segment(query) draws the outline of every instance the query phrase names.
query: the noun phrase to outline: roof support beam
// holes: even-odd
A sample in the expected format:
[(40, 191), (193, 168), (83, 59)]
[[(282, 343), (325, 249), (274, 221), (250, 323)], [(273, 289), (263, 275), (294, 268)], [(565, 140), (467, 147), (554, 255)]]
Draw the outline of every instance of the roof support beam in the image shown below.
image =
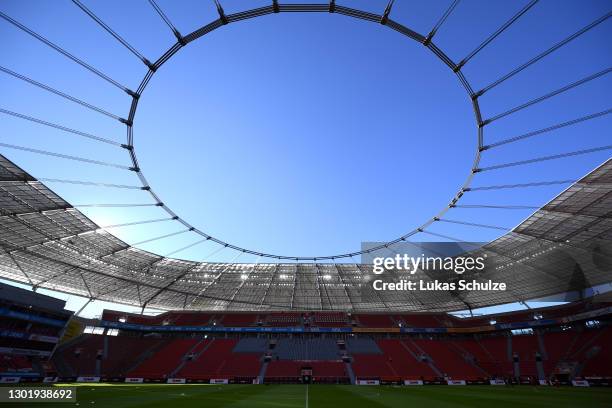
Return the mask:
[(20, 272), (24, 275), (30, 284), (32, 285), (33, 291), (35, 291), (35, 285), (30, 277), (24, 270), (15, 258), (13, 254), (10, 252), (3, 249), (4, 252), (10, 257), (12, 261)]

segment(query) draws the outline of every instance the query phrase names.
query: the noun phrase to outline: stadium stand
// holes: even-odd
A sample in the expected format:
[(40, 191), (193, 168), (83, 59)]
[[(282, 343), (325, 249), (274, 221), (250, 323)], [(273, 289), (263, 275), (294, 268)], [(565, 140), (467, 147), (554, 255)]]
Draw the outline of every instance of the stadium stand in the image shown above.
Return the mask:
[[(453, 339), (450, 346), (465, 360), (469, 362), (480, 369), (480, 376), (493, 377), (507, 377), (512, 375), (512, 366), (510, 362), (506, 360), (506, 371), (502, 368), (504, 365), (504, 361), (501, 361), (493, 356), (488, 350), (483, 347), (481, 342), (477, 339)], [(506, 339), (494, 339), (502, 342)]]
[(185, 355), (198, 343), (198, 339), (171, 339), (152, 356), (144, 361), (134, 369), (128, 373), (130, 377), (167, 378), (181, 362)]
[(353, 356), (352, 367), (356, 377), (359, 379), (375, 379), (398, 380), (401, 378), (390, 363), (387, 357), (381, 354), (380, 355), (370, 354), (354, 354)]
[(264, 321), (264, 325), (269, 326), (286, 327), (297, 326), (301, 325), (301, 315), (297, 313), (284, 313), (281, 312), (277, 313), (271, 313), (267, 315)]
[(44, 377), (49, 370), (45, 368), (52, 353), (58, 344), (72, 313), (65, 310), (65, 302), (61, 300), (5, 284), (0, 284), (0, 377), (7, 377), (16, 376), (26, 379), (35, 379)]
[(255, 377), (259, 374), (261, 364), (261, 354), (241, 352), (239, 353), (232, 353), (237, 344), (237, 340), (233, 339), (213, 339), (209, 343), (203, 350), (190, 361), (189, 361), (177, 372), (176, 377), (182, 377), (203, 380), (214, 378)]
[(414, 339), (415, 345), (427, 355), (433, 364), (441, 372), (443, 376), (453, 379), (475, 379), (484, 377), (485, 373), (478, 369), (473, 365), (469, 363), (458, 353), (453, 348), (453, 340), (424, 339)]
[(341, 312), (317, 312), (309, 315), (308, 319), (311, 326), (324, 327), (346, 327), (349, 323), (348, 318), (346, 314)]
[(26, 356), (18, 355), (4, 354), (0, 354), (0, 370), (5, 373), (28, 372), (32, 371), (32, 364)]
[(395, 315), (391, 317), (400, 324), (405, 327), (440, 327), (441, 323), (437, 316), (439, 315), (427, 314), (422, 314), (420, 315), (414, 314), (410, 315)]
[(313, 376), (316, 378), (326, 377), (327, 378), (343, 378), (347, 377), (346, 368), (345, 364), (341, 362), (325, 361), (315, 361), (309, 363), (313, 371)]
[(264, 338), (258, 338), (246, 337), (239, 340), (233, 350), (234, 353), (258, 353), (263, 354), (268, 350), (269, 344), (268, 339)]
[(266, 371), (266, 379), (269, 380), (274, 378), (279, 379), (281, 378), (286, 379), (297, 379), (301, 375), (300, 371), (304, 363), (294, 361), (284, 360), (282, 361), (274, 361), (270, 362)]
[(432, 378), (437, 375), (428, 364), (424, 362), (407, 347), (404, 341), (391, 339), (383, 339), (376, 342), (388, 360), (388, 365), (392, 368), (395, 373), (403, 379), (420, 379), (425, 377)]
[[(466, 320), (481, 325), (498, 319), (498, 315), (480, 318), (462, 319), (442, 313), (416, 314), (361, 314), (354, 316), (340, 312), (270, 313), (190, 313), (169, 312), (153, 317), (105, 311), (102, 318), (115, 325), (94, 334), (82, 334), (59, 347), (53, 360), (61, 374), (67, 376), (100, 375), (106, 378), (141, 377), (151, 380), (162, 380), (170, 376), (183, 377), (195, 381), (206, 381), (215, 378), (249, 382), (256, 379), (272, 382), (300, 382), (301, 369), (310, 369), (315, 381), (348, 382), (349, 370), (356, 378), (389, 381), (444, 378), (480, 381), (490, 378), (513, 379), (532, 382), (541, 379), (609, 375), (611, 330), (606, 326), (611, 310), (608, 303), (588, 307), (581, 301), (576, 305), (553, 308), (545, 314), (560, 316), (535, 329), (513, 331), (511, 326), (465, 326)], [(25, 325), (22, 321), (3, 320), (1, 327), (49, 333), (44, 325)], [(147, 322), (146, 331), (117, 330), (109, 336), (111, 328), (136, 321)], [(218, 332), (186, 338), (180, 336), (190, 335), (189, 323), (195, 323), (194, 329), (212, 327)], [(539, 321), (521, 322), (506, 312), (504, 318), (522, 327)], [(167, 331), (173, 324), (182, 329), (177, 333), (154, 333), (157, 326)], [(521, 317), (541, 318), (542, 312), (516, 313)], [(595, 324), (588, 320), (590, 309), (599, 317)], [(353, 318), (357, 324), (357, 328), (348, 326)], [(575, 315), (565, 315), (563, 310), (579, 313)], [(433, 324), (437, 324), (436, 333), (430, 333)]]
[(477, 364), (493, 377), (505, 378), (514, 376), (514, 371), (509, 347), (509, 339), (505, 336), (490, 336), (492, 337), (476, 338), (475, 342), (483, 350), (484, 354), (480, 354)]
[(74, 376), (92, 376), (99, 375), (99, 367), (96, 366), (100, 363), (103, 352), (103, 346), (104, 340), (103, 336), (90, 335), (86, 335), (77, 341), (72, 343), (64, 350), (63, 359), (72, 369)]
[(536, 365), (536, 355), (539, 354), (539, 347), (536, 335), (532, 334), (533, 335), (524, 335), (512, 336), (512, 346), (513, 356), (518, 359), (519, 363), (520, 375), (522, 376), (537, 377), (538, 375)]
[(245, 378), (251, 380), (257, 377), (261, 368), (261, 356), (257, 354), (244, 354), (240, 355), (234, 354), (229, 354), (219, 367), (214, 371), (214, 375), (219, 378), (236, 379)]
[(339, 359), (339, 350), (335, 339), (317, 338), (304, 339), (298, 338), (283, 338), (278, 341), (273, 351), (273, 355), (278, 359), (283, 360), (335, 360)]
[(181, 326), (184, 325), (194, 326), (203, 325), (207, 325), (213, 316), (212, 314), (200, 313), (177, 313), (176, 316), (171, 319), (172, 324)]
[(543, 368), (545, 375), (547, 378), (553, 375), (558, 365), (566, 360), (569, 349), (579, 334), (577, 331), (549, 331), (542, 335), (544, 344), (543, 363)]
[(346, 348), (350, 353), (355, 354), (381, 354), (382, 352), (376, 343), (372, 338), (368, 337), (351, 337), (346, 340)]
[[(74, 319), (84, 333), (68, 336), (60, 343), (59, 338), (71, 314), (62, 309), (30, 308), (5, 299), (2, 307), (15, 313), (0, 320), (0, 375), (18, 374), (23, 377), (39, 377), (52, 372), (66, 379), (92, 375), (115, 381), (128, 377), (141, 377), (148, 381), (163, 381), (170, 377), (186, 378), (190, 381), (208, 381), (212, 379), (224, 379), (231, 382), (301, 382), (303, 370), (309, 370), (314, 382), (346, 383), (358, 379), (371, 379), (395, 383), (405, 380), (438, 381), (443, 378), (483, 381), (491, 377), (532, 383), (538, 379), (612, 378), (611, 329), (608, 325), (612, 310), (609, 303), (589, 304), (583, 302), (554, 308), (465, 319), (442, 313), (416, 314), (361, 314), (354, 316), (341, 312), (253, 313), (167, 312), (154, 317), (105, 310), (101, 320)], [(217, 331), (206, 334), (190, 332), (213, 327)], [(489, 324), (503, 318), (507, 326)], [(542, 315), (554, 317), (540, 325)], [(50, 363), (45, 359), (57, 348)], [(182, 328), (176, 333), (167, 331), (173, 327)], [(531, 323), (537, 325), (531, 330), (523, 330)], [(146, 325), (146, 330), (137, 329), (139, 324)], [(108, 328), (98, 326), (105, 322), (109, 324)], [(513, 331), (513, 323), (522, 329)], [(518, 317), (531, 319), (522, 323)]]
[[(441, 50), (445, 38), (433, 37), (458, 4), (454, 1), (426, 37), (399, 22), (401, 14), (390, 15), (394, 2), (388, 0), (386, 10), (368, 12), (330, 2), (326, 4), (280, 4), (275, 0), (256, 9), (226, 15), (219, 1), (214, 21), (183, 37), (153, 0), (151, 4), (179, 41), (152, 63), (78, 1), (74, 3), (149, 67), (140, 85), (92, 67), (42, 35), (0, 12), (4, 19), (133, 97), (126, 119), (3, 67), (5, 73), (128, 125), (126, 144), (4, 109), (5, 114), (117, 146), (129, 152), (132, 166), (111, 162), (3, 143), (4, 148), (136, 172), (139, 185), (110, 184), (79, 177), (36, 179), (0, 154), (0, 267), (3, 278), (32, 287), (30, 292), (0, 284), (0, 377), (40, 379), (51, 372), (71, 380), (79, 376), (120, 381), (130, 376), (146, 382), (166, 379), (293, 382), (307, 381), (342, 382), (368, 378), (396, 384), (415, 379), (441, 383), (448, 378), (483, 384), (489, 379), (502, 377), (512, 382), (535, 384), (537, 380), (593, 379), (599, 385), (612, 385), (612, 306), (582, 298), (610, 284), (610, 249), (611, 158), (578, 181), (575, 174), (524, 180), (472, 184), (472, 177), (495, 170), (611, 150), (609, 145), (528, 156), (520, 160), (481, 161), (480, 153), (497, 147), (609, 114), (607, 110), (553, 121), (536, 131), (527, 126), (517, 135), (491, 142), (483, 133), (484, 126), (610, 72), (604, 70), (492, 116), (481, 96), (608, 19), (610, 12), (549, 47), (499, 78), (484, 82), (484, 87), (473, 88), (465, 64), (537, 3), (531, 0), (509, 20), (499, 28), (461, 60)], [(479, 128), (476, 156), (470, 175), (445, 209), (412, 232), (378, 247), (386, 248), (419, 232), (447, 239), (442, 233), (425, 230), (441, 221), (457, 225), (497, 230), (494, 240), (474, 252), (490, 256), (490, 276), (516, 285), (514, 289), (492, 295), (486, 291), (441, 291), (434, 295), (398, 295), (391, 290), (368, 299), (362, 287), (371, 265), (354, 263), (358, 255), (370, 254), (370, 249), (323, 258), (290, 257), (259, 253), (256, 264), (193, 262), (169, 257), (201, 242), (158, 255), (140, 248), (142, 244), (186, 232), (195, 232), (209, 242), (250, 255), (258, 253), (211, 237), (174, 213), (148, 183), (138, 163), (132, 132), (139, 99), (156, 71), (182, 47), (225, 24), (283, 11), (336, 13), (377, 22), (418, 41), (450, 67), (468, 92)], [(514, 224), (502, 221), (446, 217), (446, 210), (458, 208), (530, 209), (536, 202), (456, 205), (467, 191), (563, 185), (563, 192), (511, 230), (497, 225)], [(126, 207), (157, 206), (171, 217), (123, 221), (112, 228), (163, 221), (177, 221), (187, 229), (129, 244), (80, 212), (79, 207)], [(43, 182), (110, 187), (146, 191), (153, 204), (69, 204), (46, 187)], [(189, 309), (206, 311), (169, 311), (153, 316), (105, 310), (101, 319), (80, 319), (65, 309), (65, 302), (35, 293), (39, 288), (56, 290), (90, 299), (159, 310)], [(567, 305), (463, 318), (444, 313), (468, 308), (470, 314), (480, 308), (547, 298), (562, 295), (582, 299)], [(462, 276), (482, 279), (485, 274), (468, 273)], [(385, 405), (371, 398), (371, 405)], [(260, 257), (274, 260), (260, 263)], [(540, 68), (541, 73), (555, 68)]]
[(243, 327), (255, 325), (257, 321), (257, 314), (246, 314), (227, 314), (223, 315), (217, 320), (217, 324), (227, 327)]
[(180, 326), (196, 326), (209, 324), (215, 315), (210, 313), (194, 312), (176, 312), (172, 311), (163, 313), (156, 316), (139, 315), (108, 310), (105, 310), (101, 318), (106, 321), (123, 322), (148, 325), (166, 325), (170, 324)]
[(102, 372), (105, 376), (112, 377), (126, 377), (133, 363), (135, 355), (138, 362), (140, 356), (146, 357), (154, 347), (158, 347), (164, 342), (157, 338), (117, 336), (104, 336), (105, 341), (102, 365)]
[(348, 382), (348, 376), (344, 363), (335, 361), (307, 361), (303, 362), (282, 360), (280, 361), (274, 361), (270, 362), (266, 372), (266, 382), (271, 382), (275, 383), (282, 382), (294, 382), (298, 381), (302, 374), (303, 369), (312, 370), (312, 375), (314, 382), (325, 383), (344, 383)]
[(612, 340), (612, 329), (608, 328), (598, 330), (590, 336), (588, 341), (584, 343), (583, 347), (577, 352), (578, 361), (584, 361), (580, 371), (581, 376), (593, 377), (600, 376), (609, 376), (612, 365), (612, 352), (611, 348)]
[(380, 315), (376, 314), (370, 315), (364, 314), (360, 314), (354, 316), (356, 323), (364, 327), (389, 327), (396, 326), (393, 321), (389, 315)]

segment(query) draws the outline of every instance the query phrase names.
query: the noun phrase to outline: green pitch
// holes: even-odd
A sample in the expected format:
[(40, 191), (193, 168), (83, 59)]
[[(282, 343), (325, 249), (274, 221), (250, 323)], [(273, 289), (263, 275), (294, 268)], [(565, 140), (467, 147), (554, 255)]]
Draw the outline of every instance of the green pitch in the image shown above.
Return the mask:
[[(549, 407), (553, 408), (570, 407), (612, 407), (612, 389), (590, 388), (515, 386), (418, 386), (410, 387), (388, 386), (280, 385), (133, 385), (79, 384), (77, 390), (78, 406), (90, 408), (164, 407), (179, 408), (185, 407), (226, 408), (319, 408), (362, 408), (402, 407), (435, 408), (457, 407), (466, 408), (476, 407), (496, 408)], [(75, 406), (75, 403), (40, 403), (26, 406), (45, 408)], [(16, 407), (23, 404), (9, 404)]]

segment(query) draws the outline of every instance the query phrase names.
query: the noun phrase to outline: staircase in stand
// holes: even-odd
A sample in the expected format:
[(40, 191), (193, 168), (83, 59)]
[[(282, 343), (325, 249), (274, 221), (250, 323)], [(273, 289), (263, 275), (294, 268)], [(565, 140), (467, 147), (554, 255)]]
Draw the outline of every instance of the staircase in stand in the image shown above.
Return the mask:
[(352, 385), (356, 384), (356, 378), (350, 361), (346, 361), (345, 364), (346, 371), (349, 376), (350, 382)]
[(181, 359), (181, 361), (175, 369), (171, 371), (168, 377), (173, 378), (184, 366), (187, 362), (187, 356), (193, 354), (192, 360), (196, 360), (201, 354), (207, 350), (214, 341), (214, 339), (207, 344), (200, 350), (196, 354), (195, 352), (202, 344), (208, 340), (206, 338), (202, 338), (192, 347), (185, 353)]
[(260, 370), (258, 376), (258, 382), (259, 384), (263, 384), (264, 382), (266, 372), (268, 367), (269, 361), (268, 361), (264, 359)]
[[(418, 344), (415, 343), (412, 339), (408, 338), (407, 340), (411, 346), (415, 348), (421, 354), (417, 358), (418, 361), (422, 361), (421, 356), (426, 356), (426, 363), (438, 377), (443, 377), (442, 373), (436, 366), (430, 356), (421, 349)], [(410, 347), (402, 342), (406, 348), (410, 351), (413, 356), (416, 355), (410, 349)]]

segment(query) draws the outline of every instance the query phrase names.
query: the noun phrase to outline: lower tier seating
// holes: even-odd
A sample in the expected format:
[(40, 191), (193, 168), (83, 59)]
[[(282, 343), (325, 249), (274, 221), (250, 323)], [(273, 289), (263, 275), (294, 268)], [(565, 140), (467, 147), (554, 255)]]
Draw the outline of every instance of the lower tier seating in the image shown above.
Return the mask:
[(524, 335), (512, 336), (512, 347), (513, 357), (519, 360), (520, 376), (537, 377), (536, 357), (540, 352), (537, 336), (533, 334), (531, 335)]
[(13, 373), (19, 371), (21, 372), (26, 371), (32, 371), (32, 364), (26, 356), (5, 354), (0, 354), (0, 372)]
[(339, 357), (339, 352), (336, 341), (333, 339), (318, 338), (310, 339), (302, 339), (294, 338), (290, 339), (280, 339), (272, 353), (281, 360), (337, 360)]
[(600, 330), (597, 336), (592, 338), (590, 342), (587, 344), (582, 353), (582, 357), (585, 362), (581, 374), (584, 376), (604, 376), (609, 375), (612, 367), (612, 350), (611, 346), (612, 342), (612, 329), (609, 328)]
[(266, 379), (273, 378), (279, 378), (300, 377), (302, 368), (307, 368), (312, 369), (312, 376), (315, 378), (344, 378), (348, 377), (345, 367), (345, 363), (332, 361), (323, 361), (303, 362), (283, 360), (271, 361), (268, 365), (266, 372)]
[(355, 375), (358, 379), (400, 379), (400, 374), (395, 370), (388, 357), (381, 354), (358, 354), (353, 356), (352, 368)]
[(195, 379), (227, 378), (242, 377), (256, 377), (260, 372), (262, 354), (252, 353), (233, 353), (232, 351), (237, 344), (237, 340), (231, 339), (213, 339), (205, 350), (204, 350), (191, 361), (186, 363), (176, 376), (181, 377)]
[(452, 340), (423, 340), (419, 339), (414, 341), (417, 346), (429, 356), (433, 363), (445, 377), (460, 379), (473, 379), (482, 378), (486, 376), (484, 372), (471, 363), (458, 352), (456, 348), (452, 347)]
[(63, 359), (72, 369), (75, 376), (92, 376), (96, 375), (96, 361), (100, 359), (103, 351), (103, 345), (104, 337), (95, 335), (83, 335), (80, 341), (76, 341), (63, 352)]
[(387, 357), (388, 363), (392, 368), (395, 373), (405, 379), (419, 379), (423, 377), (435, 377), (435, 373), (428, 364), (420, 360), (408, 351), (408, 349), (402, 341), (389, 339), (385, 340), (380, 340), (377, 342), (384, 355)]
[(186, 354), (198, 343), (199, 339), (173, 339), (162, 347), (149, 358), (144, 361), (137, 367), (128, 374), (132, 377), (164, 378), (171, 374), (174, 369), (178, 367)]
[(129, 370), (134, 363), (134, 358), (142, 355), (154, 347), (160, 344), (162, 340), (154, 338), (122, 337), (107, 336), (107, 347), (106, 354), (102, 360), (101, 367), (103, 374), (110, 377), (119, 377), (126, 376)]

